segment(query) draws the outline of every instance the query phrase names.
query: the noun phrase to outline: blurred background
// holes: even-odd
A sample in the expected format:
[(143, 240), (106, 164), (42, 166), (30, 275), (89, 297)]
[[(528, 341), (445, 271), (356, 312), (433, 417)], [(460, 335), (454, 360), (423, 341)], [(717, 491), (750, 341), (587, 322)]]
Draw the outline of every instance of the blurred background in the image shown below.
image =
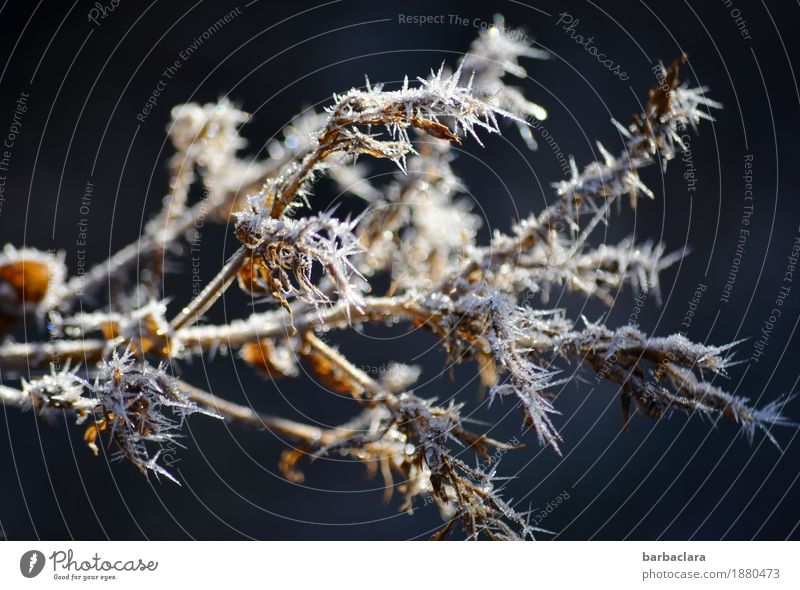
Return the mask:
[[(540, 136), (545, 132), (581, 165), (598, 157), (596, 139), (616, 153), (622, 144), (610, 118), (627, 123), (654, 84), (653, 66), (686, 51), (690, 59), (682, 74), (726, 106), (691, 139), (691, 161), (674, 160), (664, 175), (655, 167), (643, 175), (657, 198), (615, 212), (612, 224), (594, 235), (595, 242), (614, 242), (635, 233), (639, 240), (663, 240), (671, 251), (691, 246), (691, 254), (662, 277), (663, 304), (648, 299), (638, 319), (643, 329), (661, 336), (679, 330), (697, 290), (704, 288), (687, 336), (714, 344), (745, 338), (724, 387), (761, 405), (797, 389), (800, 284), (793, 285), (759, 362), (752, 362), (753, 347), (777, 297), (800, 226), (796, 137), (800, 115), (793, 25), (800, 16), (796, 2), (615, 2), (612, 9), (588, 2), (370, 2), (347, 0), (328, 2), (117, 1), (46, 3), (6, 0), (0, 10), (0, 136), (6, 137), (20, 96), (28, 105), (12, 147), (0, 217), (1, 242), (64, 251), (71, 273), (78, 267), (76, 243), (85, 183), (95, 185), (88, 222), (88, 257), (95, 263), (134, 239), (168, 192), (166, 162), (172, 152), (164, 130), (173, 104), (228, 98), (254, 116), (243, 130), (252, 157), (303, 107), (330, 105), (332, 93), (364, 84), (364, 75), (392, 86), (458, 60), (497, 12), (552, 54), (551, 60), (527, 60), (528, 77), (517, 84), (550, 113), (539, 131), (540, 149), (529, 151), (512, 126), (501, 136), (484, 137), (485, 149), (468, 140), (455, 167), (485, 219), (482, 240), (554, 199), (550, 183), (564, 177), (562, 164)], [(587, 377), (558, 391), (556, 424), (564, 438), (564, 458), (537, 446), (535, 435), (521, 434), (521, 416), (506, 402), (486, 410), (471, 364), (456, 367), (454, 380), (441, 376), (447, 361), (431, 336), (396, 325), (330, 335), (355, 362), (378, 374), (390, 359), (422, 365), (421, 396), (462, 400), (482, 418), (500, 420), (494, 438), (522, 437), (528, 448), (504, 455), (499, 470), (511, 477), (505, 496), (548, 513), (539, 525), (554, 532), (543, 539), (800, 539), (800, 444), (795, 427), (774, 431), (782, 452), (759, 433), (750, 445), (735, 424), (679, 415), (658, 421), (636, 415), (624, 433), (615, 388)], [(383, 504), (381, 479), (367, 477), (363, 465), (330, 458), (304, 464), (305, 484), (288, 483), (276, 469), (285, 440), (248, 426), (192, 417), (175, 468), (182, 486), (143, 477), (130, 465), (93, 457), (68, 417), (48, 423), (11, 408), (2, 408), (0, 443), (0, 533), (7, 539), (424, 539), (442, 523), (434, 505), (420, 507), (413, 516), (398, 512), (399, 494)], [(220, 354), (183, 367), (184, 378), (219, 395), (269, 413), (331, 426), (343, 422), (357, 410), (355, 404), (325, 390), (312, 376), (272, 383), (228, 355)], [(618, 325), (628, 321), (636, 295), (626, 288), (610, 309), (568, 294), (554, 293), (549, 305)], [(236, 243), (228, 227), (205, 227), (199, 271), (205, 280), (213, 276)], [(165, 280), (174, 311), (192, 294), (186, 259)], [(248, 298), (232, 292), (207, 315), (216, 322), (249, 315)], [(581, 33), (629, 76), (622, 81), (572, 38)], [(144, 121), (137, 119), (167, 66), (182, 61)], [(753, 157), (754, 211), (745, 227), (745, 160)], [(317, 184), (314, 205), (322, 209), (338, 197), (332, 183)], [(406, 25), (400, 15), (441, 16), (440, 23)], [(786, 407), (787, 416), (800, 421), (800, 400)], [(345, 197), (346, 210), (363, 208), (354, 197)], [(562, 12), (579, 22), (566, 32)], [(17, 384), (19, 375), (1, 374), (4, 384)], [(737, 255), (741, 228), (751, 231)], [(204, 36), (227, 13), (229, 23)], [(392, 167), (370, 162), (379, 176)], [(42, 337), (33, 329), (17, 339)], [(738, 263), (732, 288), (728, 275)]]

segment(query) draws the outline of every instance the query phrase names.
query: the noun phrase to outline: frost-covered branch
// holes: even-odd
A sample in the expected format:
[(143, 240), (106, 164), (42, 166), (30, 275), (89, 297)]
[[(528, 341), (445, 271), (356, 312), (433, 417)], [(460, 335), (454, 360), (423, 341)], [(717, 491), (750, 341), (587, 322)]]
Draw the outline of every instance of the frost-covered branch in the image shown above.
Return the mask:
[[(0, 344), (0, 372), (13, 386), (0, 384), (0, 402), (42, 415), (64, 410), (74, 416), (93, 452), (103, 439), (143, 472), (174, 479), (159, 460), (165, 445), (176, 443), (187, 415), (203, 414), (261, 428), (293, 442), (279, 463), (284, 477), (299, 482), (301, 461), (335, 454), (360, 462), (383, 478), (387, 495), (399, 491), (409, 513), (430, 502), (438, 506), (446, 523), (433, 538), (445, 538), (459, 528), (468, 538), (530, 539), (539, 530), (529, 524), (528, 513), (503, 497), (504, 480), (487, 457), (491, 449), (508, 451), (525, 445), (519, 440), (501, 442), (467, 428), (459, 401), (441, 404), (414, 391), (421, 369), (393, 362), (380, 380), (368, 375), (332, 343), (335, 332), (369, 324), (412, 325), (429, 333), (455, 363), (471, 362), (492, 403), (513, 403), (540, 444), (559, 452), (571, 443), (560, 435), (556, 390), (583, 372), (618, 385), (625, 424), (634, 411), (658, 418), (677, 412), (731, 420), (750, 441), (758, 430), (777, 445), (774, 427), (794, 426), (781, 412), (789, 399), (780, 397), (759, 407), (722, 389), (716, 380), (734, 367), (733, 344), (715, 346), (692, 342), (683, 335), (651, 336), (635, 325), (613, 327), (548, 306), (548, 293), (562, 287), (611, 304), (624, 284), (659, 301), (659, 274), (686, 252), (668, 253), (667, 245), (629, 238), (616, 244), (593, 244), (595, 228), (612, 221), (611, 205), (624, 196), (653, 195), (638, 176), (641, 168), (674, 159), (684, 147), (681, 137), (720, 105), (678, 79), (685, 56), (664, 68), (642, 111), (627, 128), (616, 124), (624, 144), (616, 156), (598, 145), (602, 158), (555, 185), (556, 202), (480, 242), (481, 220), (466, 197), (454, 146), (478, 132), (499, 133), (503, 119), (517, 126), (530, 147), (536, 146), (528, 121), (546, 117), (546, 112), (506, 79), (527, 77), (522, 60), (546, 57), (499, 21), (477, 39), (453, 71), (446, 66), (392, 91), (375, 84), (337, 94), (324, 113), (306, 109), (266, 144), (267, 158), (249, 161), (238, 155), (245, 144), (239, 128), (249, 117), (226, 101), (176, 106), (168, 129), (175, 151), (170, 163), (170, 193), (139, 239), (84, 274), (68, 278), (63, 255), (7, 246), (0, 254), (0, 328), (10, 334), (25, 321), (25, 343), (9, 337)], [(289, 379), (312, 373), (319, 385), (351, 397), (359, 410), (338, 428), (323, 428), (269, 415), (209, 393), (165, 370), (223, 349), (268, 379)], [(178, 262), (199, 219), (232, 223), (239, 246), (213, 279), (175, 314), (158, 278), (163, 259)], [(325, 175), (358, 199), (363, 212), (347, 217), (331, 211), (305, 210), (315, 181)], [(223, 325), (207, 324), (203, 315), (235, 284), (252, 298), (257, 310), (229, 308)], [(399, 170), (390, 181), (369, 181), (369, 159), (355, 163), (361, 154), (394, 162)], [(125, 295), (92, 301), (78, 298), (107, 284)], [(195, 186), (203, 195), (192, 203)]]
[(541, 214), (540, 219), (549, 223), (564, 222), (576, 230), (579, 216), (586, 210), (597, 211), (597, 200), (612, 200), (626, 195), (630, 197), (631, 206), (635, 206), (639, 193), (654, 199), (653, 193), (640, 179), (639, 170), (660, 160), (664, 170), (667, 163), (685, 148), (680, 136), (688, 126), (695, 130), (702, 119), (713, 120), (706, 110), (713, 108), (722, 108), (720, 104), (706, 97), (707, 88), (691, 88), (679, 81), (679, 67), (686, 62), (687, 56), (683, 54), (666, 68), (662, 66), (658, 85), (651, 90), (643, 113), (634, 116), (628, 128), (613, 120), (617, 129), (626, 141), (624, 150), (615, 156), (598, 142), (597, 146), (603, 158), (587, 165), (581, 172), (571, 160), (572, 178), (555, 184), (560, 200), (558, 204), (551, 207)]
[[(280, 218), (287, 208), (305, 202), (315, 176), (324, 170), (324, 161), (332, 154), (345, 153), (355, 157), (362, 154), (389, 159), (404, 169), (406, 156), (414, 151), (408, 132), (409, 126), (436, 138), (461, 143), (460, 136), (470, 134), (480, 143), (475, 128), (482, 128), (491, 133), (498, 133), (497, 115), (514, 118), (515, 116), (472, 95), (472, 78), (463, 86), (461, 68), (451, 75), (445, 75), (443, 66), (428, 79), (418, 78), (418, 86), (412, 86), (406, 78), (401, 89), (396, 91), (383, 91), (381, 84), (373, 87), (368, 82), (366, 90), (353, 89), (342, 95), (334, 95), (335, 105), (328, 109), (329, 117), (325, 127), (316, 134), (313, 150), (301, 161), (292, 163), (276, 178), (265, 185), (264, 203), (273, 218)], [(386, 139), (374, 134), (373, 127), (384, 127), (391, 139)], [(448, 121), (450, 126), (440, 121)]]

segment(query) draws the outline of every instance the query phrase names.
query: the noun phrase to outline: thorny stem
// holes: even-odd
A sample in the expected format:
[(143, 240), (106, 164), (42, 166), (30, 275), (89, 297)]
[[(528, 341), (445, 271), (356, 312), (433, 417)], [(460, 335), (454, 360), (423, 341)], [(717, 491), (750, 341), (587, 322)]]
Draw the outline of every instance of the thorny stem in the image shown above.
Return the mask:
[(107, 344), (106, 340), (94, 339), (86, 339), (82, 340), (64, 340), (49, 342), (16, 343), (12, 342), (0, 345), (0, 370), (20, 370), (46, 368), (56, 360), (60, 364), (69, 360), (75, 365), (85, 362), (96, 362), (102, 358), (102, 354)]
[[(620, 384), (626, 422), (632, 400), (651, 416), (663, 416), (675, 408), (689, 412), (720, 413), (741, 422), (750, 438), (756, 429), (791, 424), (779, 412), (777, 401), (757, 410), (705, 380), (703, 370), (721, 374), (731, 364), (727, 349), (691, 343), (682, 336), (651, 338), (630, 326), (614, 330), (588, 321), (581, 330), (559, 310), (538, 310), (519, 302), (522, 290), (568, 282), (592, 295), (604, 296), (606, 286), (616, 286), (627, 280), (644, 284), (662, 266), (658, 263), (664, 247), (645, 246), (634, 258), (624, 255), (627, 247), (583, 248), (612, 203), (625, 194), (653, 196), (637, 177), (638, 169), (661, 160), (665, 163), (685, 148), (676, 134), (682, 127), (708, 117), (702, 107), (717, 105), (703, 96), (703, 90), (678, 85), (678, 62), (664, 70), (664, 83), (652, 92), (643, 114), (626, 130), (625, 148), (616, 158), (600, 146), (604, 162), (592, 162), (580, 172), (573, 163), (572, 179), (556, 183), (560, 201), (515, 226), (513, 234), (497, 234), (487, 246), (478, 246), (471, 214), (462, 212), (449, 186), (457, 180), (449, 171), (447, 154), (425, 153), (434, 175), (443, 170), (442, 185), (410, 175), (371, 204), (388, 207), (388, 214), (365, 226), (307, 216), (303, 231), (280, 233), (286, 243), (275, 238), (272, 226), (289, 226), (299, 220), (280, 219), (307, 194), (317, 172), (331, 172), (342, 163), (323, 161), (337, 152), (391, 159), (406, 172), (406, 154), (417, 154), (406, 130), (410, 126), (441, 140), (460, 144), (458, 133), (474, 133), (475, 126), (498, 132), (496, 114), (524, 123), (522, 110), (501, 110), (474, 98), (472, 78), (466, 88), (458, 86), (461, 68), (452, 77), (442, 77), (443, 67), (419, 87), (402, 91), (352, 90), (338, 97), (323, 125), (315, 118), (311, 135), (301, 123), (296, 129), (315, 139), (302, 150), (268, 160), (243, 178), (235, 150), (214, 152), (214, 138), (239, 137), (233, 127), (244, 115), (223, 105), (188, 105), (182, 133), (173, 138), (178, 153), (172, 163), (172, 194), (142, 237), (65, 286), (59, 274), (59, 302), (40, 306), (42, 311), (68, 311), (83, 291), (101, 286), (140, 259), (165, 250), (192, 228), (201, 215), (232, 210), (241, 191), (257, 206), (237, 214), (237, 236), (243, 244), (201, 292), (168, 323), (158, 301), (128, 315), (95, 311), (89, 319), (67, 318), (63, 324), (104, 334), (104, 337), (21, 344), (0, 343), (0, 369), (21, 373), (53, 365), (52, 373), (24, 382), (23, 391), (0, 385), (0, 404), (76, 411), (80, 422), (93, 408), (106, 407), (104, 425), (112, 419), (122, 430), (110, 429), (122, 453), (143, 471), (170, 475), (148, 454), (148, 446), (158, 446), (199, 406), (303, 442), (294, 456), (312, 449), (317, 457), (335, 449), (363, 461), (378, 461), (389, 486), (392, 468), (405, 476), (407, 506), (416, 495), (430, 493), (442, 507), (456, 506), (469, 537), (519, 538), (512, 526), (531, 536), (533, 529), (497, 492), (495, 469), (472, 468), (449, 448), (448, 440), (465, 445), (484, 458), (487, 446), (511, 448), (462, 428), (461, 406), (453, 403), (446, 408), (414, 395), (413, 385), (420, 371), (402, 366), (399, 379), (376, 380), (317, 335), (325, 330), (376, 321), (376, 323), (413, 322), (439, 338), (453, 360), (477, 360), (483, 383), (494, 397), (516, 393), (542, 443), (561, 440), (547, 416), (555, 411), (545, 390), (561, 383), (553, 380), (553, 355), (591, 365), (601, 378)], [(241, 349), (243, 360), (253, 365), (245, 352), (254, 346), (271, 376), (290, 376), (280, 361), (300, 339), (301, 353), (321, 379), (350, 393), (366, 410), (359, 421), (328, 430), (260, 413), (165, 374), (163, 363), (157, 370), (147, 362), (201, 355), (218, 347)], [(252, 248), (276, 249), (261, 278), (268, 284), (272, 272), (291, 274), (312, 294), (329, 287), (312, 285), (312, 262), (321, 263), (340, 300), (328, 308), (329, 298), (298, 297), (294, 304), (221, 326), (192, 326), (223, 294), (243, 267)], [(422, 281), (393, 278), (390, 293), (396, 297), (361, 297), (361, 286), (349, 284), (350, 270), (360, 276), (386, 269), (396, 259), (413, 268), (418, 257)], [(500, 78), (527, 52), (494, 31), (483, 40), (510, 54)], [(62, 360), (97, 364), (86, 371), (95, 378), (94, 386), (70, 370), (56, 371)], [(187, 209), (188, 187), (200, 176), (209, 196)], [(188, 146), (198, 127), (210, 142), (199, 160)], [(300, 249), (304, 239), (327, 240), (321, 255)], [(409, 191), (420, 192), (420, 216), (415, 202), (400, 209)], [(83, 434), (92, 448), (101, 431), (97, 423)], [(381, 125), (398, 142), (381, 139), (370, 130)], [(462, 243), (436, 240), (453, 228)], [(165, 404), (181, 414), (181, 421), (159, 412)], [(596, 214), (579, 235), (581, 217), (593, 211)], [(500, 84), (500, 80), (477, 80), (477, 87)], [(290, 298), (301, 292), (284, 283)], [(452, 528), (453, 519), (436, 536), (442, 537)], [(137, 340), (135, 328), (149, 332)], [(357, 305), (350, 289), (358, 287)]]
[(0, 404), (20, 408), (24, 407), (26, 402), (26, 397), (23, 392), (17, 389), (6, 386), (0, 385)]
[[(227, 345), (235, 348), (259, 338), (281, 338), (287, 335), (287, 316), (283, 310), (252, 315), (248, 320), (238, 320), (222, 326), (206, 325), (191, 327), (187, 325), (175, 331), (174, 335), (191, 351), (197, 350), (206, 351), (220, 345)], [(108, 343), (100, 338), (51, 342), (9, 343), (0, 345), (0, 370), (15, 370), (45, 368), (55, 359), (77, 362), (89, 362), (99, 360)], [(423, 322), (429, 317), (428, 312), (409, 298), (367, 297), (361, 311), (351, 310), (351, 321), (356, 323), (371, 322), (383, 322), (400, 319), (412, 319)], [(293, 322), (298, 331), (335, 328), (348, 325), (347, 309), (344, 302), (340, 302), (322, 312), (311, 310), (295, 315)]]
[(320, 144), (315, 150), (304, 158), (302, 166), (293, 175), (289, 185), (279, 194), (277, 199), (273, 202), (270, 214), (272, 218), (277, 219), (281, 217), (286, 209), (293, 201), (298, 191), (309, 174), (320, 161), (329, 153), (329, 146)]
[[(170, 324), (173, 331), (195, 322), (222, 294), (230, 285), (246, 260), (245, 246), (241, 246), (211, 282), (203, 290)], [(326, 140), (320, 142), (316, 149), (305, 157), (301, 166), (292, 176), (287, 186), (277, 195), (269, 195), (267, 199), (274, 199), (270, 214), (272, 218), (276, 219), (281, 217), (286, 209), (294, 200), (300, 188), (317, 165), (335, 150), (336, 139), (339, 134), (329, 125), (321, 137)]]
[[(334, 443), (337, 437), (333, 432), (324, 429), (282, 418), (260, 413), (250, 407), (234, 403), (207, 392), (182, 380), (176, 380), (180, 388), (189, 394), (190, 399), (200, 406), (215, 411), (226, 418), (254, 425), (287, 436), (296, 440), (317, 442), (324, 445)], [(22, 391), (11, 387), (0, 385), (0, 405), (22, 408), (30, 403), (29, 397)]]
[[(0, 405), (5, 405), (22, 409), (29, 408), (33, 408), (38, 411), (43, 409), (36, 406), (34, 400), (25, 392), (15, 388), (0, 385)], [(48, 408), (53, 410), (62, 409), (74, 413), (91, 412), (98, 407), (94, 399), (84, 397), (68, 409), (61, 407), (56, 407)]]
[[(301, 163), (282, 184), (281, 188), (267, 194), (265, 207), (271, 207), (270, 216), (274, 219), (280, 218), (288, 207), (292, 205), (304, 184), (313, 176), (314, 171), (322, 161), (332, 154), (354, 145), (355, 137), (345, 130), (361, 127), (387, 126), (397, 125), (396, 129), (411, 126), (423, 131), (429, 135), (455, 143), (460, 144), (461, 140), (450, 128), (436, 120), (436, 115), (425, 116), (416, 112), (421, 105), (411, 98), (400, 104), (392, 103), (390, 98), (379, 110), (374, 107), (365, 96), (345, 96), (341, 97), (332, 111), (325, 126), (318, 134), (316, 147), (304, 157)], [(380, 150), (373, 146), (363, 146), (363, 152), (381, 158), (397, 156)], [(468, 118), (475, 109), (475, 104), (471, 103), (461, 115)], [(460, 70), (452, 78), (450, 91), (455, 90), (460, 74)], [(412, 147), (406, 139), (403, 153)], [(438, 115), (445, 115), (445, 104), (440, 104), (441, 111)], [(388, 149), (389, 142), (382, 142)]]
[[(293, 325), (300, 332), (313, 328), (318, 330), (345, 326), (349, 323), (380, 322), (408, 319), (413, 319), (423, 322), (428, 319), (429, 313), (409, 297), (365, 297), (361, 310), (350, 309), (350, 320), (348, 320), (348, 305), (344, 302), (338, 302), (329, 308), (318, 311), (312, 309), (300, 314), (294, 313)], [(205, 349), (221, 344), (237, 347), (258, 338), (278, 338), (287, 336), (287, 316), (282, 310), (253, 315), (249, 320), (235, 321), (223, 326), (199, 326), (182, 330), (179, 335), (183, 343), (188, 347), (198, 347)]]

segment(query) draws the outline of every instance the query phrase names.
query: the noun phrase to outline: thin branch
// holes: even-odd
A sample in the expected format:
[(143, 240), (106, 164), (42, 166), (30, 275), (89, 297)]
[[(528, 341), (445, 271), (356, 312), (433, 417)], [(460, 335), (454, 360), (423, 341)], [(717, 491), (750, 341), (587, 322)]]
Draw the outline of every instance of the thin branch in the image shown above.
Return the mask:
[(107, 341), (96, 339), (85, 339), (83, 340), (63, 340), (38, 343), (17, 343), (11, 342), (0, 345), (0, 370), (22, 370), (47, 368), (52, 363), (64, 364), (69, 360), (74, 366), (86, 362), (91, 363), (100, 360), (107, 345)]
[[(319, 311), (312, 309), (301, 313), (293, 311), (293, 326), (300, 332), (310, 329), (320, 329), (337, 328), (365, 322), (383, 322), (401, 319), (413, 319), (424, 322), (430, 317), (423, 307), (413, 301), (412, 297), (366, 297), (361, 310), (350, 310), (350, 317), (348, 321), (348, 307), (346, 302), (338, 302), (330, 307)], [(207, 325), (183, 328), (177, 335), (187, 348), (198, 347), (202, 349), (209, 349), (221, 344), (236, 348), (250, 341), (261, 338), (283, 338), (289, 335), (288, 317), (282, 309), (254, 315), (245, 320), (236, 320), (224, 325)]]
[(28, 402), (28, 397), (21, 391), (17, 389), (2, 385), (0, 385), (0, 404), (2, 405), (20, 408), (24, 408)]
[(182, 380), (178, 380), (179, 387), (188, 393), (191, 400), (200, 406), (212, 410), (229, 419), (249, 424), (291, 437), (296, 440), (307, 441), (318, 441), (324, 444), (330, 444), (335, 440), (330, 431), (309, 425), (274, 416), (260, 413), (250, 407), (234, 403), (219, 397)]
[(244, 247), (240, 247), (230, 258), (219, 272), (208, 284), (170, 323), (171, 331), (177, 331), (184, 327), (194, 323), (208, 310), (233, 282), (246, 259)]

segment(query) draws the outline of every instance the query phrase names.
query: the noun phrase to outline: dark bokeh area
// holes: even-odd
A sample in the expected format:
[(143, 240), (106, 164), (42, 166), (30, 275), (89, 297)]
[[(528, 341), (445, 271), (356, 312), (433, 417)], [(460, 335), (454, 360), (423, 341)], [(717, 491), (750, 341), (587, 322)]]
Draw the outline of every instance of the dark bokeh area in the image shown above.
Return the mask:
[[(549, 110), (543, 129), (580, 165), (599, 157), (596, 139), (615, 153), (623, 146), (610, 118), (628, 122), (654, 84), (653, 66), (687, 51), (684, 75), (725, 106), (690, 139), (690, 157), (673, 161), (664, 175), (654, 167), (643, 175), (656, 196), (632, 209), (625, 204), (592, 239), (613, 242), (635, 233), (640, 240), (663, 240), (671, 251), (691, 246), (691, 254), (662, 275), (663, 304), (648, 299), (638, 319), (643, 329), (662, 336), (680, 329), (696, 291), (703, 290), (687, 335), (698, 342), (723, 343), (744, 338), (724, 387), (761, 405), (798, 389), (800, 283), (793, 283), (759, 361), (752, 361), (754, 346), (783, 286), (792, 246), (800, 234), (797, 167), (800, 102), (796, 77), (798, 5), (779, 2), (617, 2), (601, 7), (589, 2), (328, 2), (119, 2), (94, 24), (87, 17), (95, 2), (36, 3), (10, 0), (0, 11), (0, 137), (6, 138), (19, 97), (28, 96), (20, 131), (13, 143), (0, 215), (1, 242), (64, 251), (67, 266), (74, 273), (81, 201), (87, 181), (94, 185), (87, 231), (90, 262), (96, 263), (137, 237), (168, 191), (166, 161), (172, 152), (164, 130), (173, 104), (227, 97), (254, 116), (242, 131), (253, 157), (304, 106), (330, 104), (332, 93), (364, 84), (364, 76), (392, 85), (460, 59), (481, 26), (499, 12), (554, 56), (549, 61), (527, 61), (528, 78), (518, 82), (528, 96)], [(528, 447), (505, 454), (498, 469), (511, 477), (505, 493), (522, 507), (551, 508), (539, 525), (556, 533), (543, 539), (800, 539), (800, 442), (793, 427), (774, 431), (780, 450), (759, 433), (750, 445), (736, 424), (678, 415), (658, 421), (637, 415), (623, 433), (616, 389), (587, 374), (556, 392), (564, 457), (537, 446), (535, 434), (521, 434), (521, 417), (508, 402), (486, 409), (472, 363), (456, 367), (454, 379), (442, 374), (446, 359), (431, 335), (399, 325), (329, 335), (355, 363), (379, 373), (390, 359), (423, 365), (421, 396), (463, 400), (477, 419), (499, 421), (492, 435), (502, 441), (520, 435)], [(442, 522), (433, 505), (419, 507), (413, 517), (399, 511), (399, 495), (384, 504), (381, 479), (368, 477), (362, 465), (332, 457), (304, 464), (305, 483), (288, 483), (276, 468), (286, 443), (270, 432), (198, 417), (190, 418), (176, 470), (183, 486), (143, 477), (130, 465), (93, 457), (69, 416), (48, 422), (12, 408), (0, 408), (0, 528), (7, 539), (424, 539)], [(455, 167), (485, 219), (482, 239), (555, 198), (550, 183), (563, 177), (562, 166), (547, 142), (530, 152), (511, 125), (502, 136), (484, 137), (485, 148), (468, 141)], [(182, 365), (183, 377), (219, 395), (269, 413), (332, 426), (352, 416), (358, 406), (316, 384), (312, 376), (272, 383), (221, 351), (211, 358)], [(565, 307), (572, 316), (623, 324), (634, 308), (634, 294), (626, 287), (610, 308), (558, 291), (532, 305)], [(200, 269), (204, 281), (212, 277), (236, 244), (229, 227), (204, 228)], [(629, 74), (626, 81), (608, 71), (557, 22), (562, 11), (579, 20), (574, 28)], [(189, 299), (191, 288), (186, 259), (176, 258), (165, 283), (173, 313)], [(217, 322), (249, 315), (249, 299), (232, 291), (207, 316)], [(137, 119), (165, 68), (179, 59), (182, 63), (143, 122)], [(753, 157), (754, 211), (745, 227), (745, 159)], [(187, 60), (179, 57), (215, 23), (233, 10), (231, 21), (199, 44)], [(315, 207), (324, 208), (338, 196), (325, 180), (316, 185)], [(444, 15), (442, 24), (401, 24), (399, 15)], [(788, 417), (800, 421), (800, 400), (786, 406)], [(42, 338), (35, 325), (16, 338)], [(370, 162), (376, 174), (393, 172), (390, 166)], [(18, 384), (19, 375), (4, 373), (4, 384)], [(347, 195), (344, 209), (364, 207)], [(449, 15), (460, 15), (466, 24), (451, 24)]]

